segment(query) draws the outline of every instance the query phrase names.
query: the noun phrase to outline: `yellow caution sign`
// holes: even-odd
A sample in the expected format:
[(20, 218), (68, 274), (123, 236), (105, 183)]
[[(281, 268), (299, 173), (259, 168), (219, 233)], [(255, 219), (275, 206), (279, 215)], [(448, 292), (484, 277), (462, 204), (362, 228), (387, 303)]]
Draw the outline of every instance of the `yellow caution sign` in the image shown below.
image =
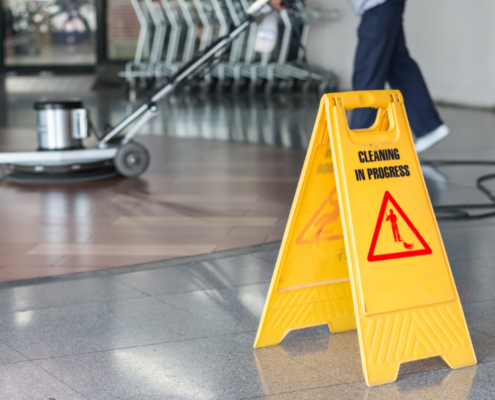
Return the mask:
[[(476, 359), (455, 285), (415, 150), (400, 91), (372, 91), (327, 94), (322, 99), (311, 141), (268, 294), (255, 343), (255, 348), (279, 343), (289, 331), (315, 325), (328, 324), (332, 332), (351, 330), (357, 325), (363, 368), (367, 384), (371, 386), (395, 381), (401, 363), (440, 355), (453, 369), (476, 364)], [(352, 131), (348, 127), (345, 111), (360, 107), (379, 108), (376, 121), (372, 128)]]

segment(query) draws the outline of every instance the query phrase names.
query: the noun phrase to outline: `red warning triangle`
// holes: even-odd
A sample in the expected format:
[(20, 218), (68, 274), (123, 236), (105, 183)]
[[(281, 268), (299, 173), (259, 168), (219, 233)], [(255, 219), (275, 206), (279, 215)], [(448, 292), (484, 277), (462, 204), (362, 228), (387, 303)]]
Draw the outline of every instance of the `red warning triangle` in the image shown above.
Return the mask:
[[(432, 250), (390, 193), (386, 190), (382, 203), (367, 259), (370, 262), (387, 260), (431, 254)], [(375, 251), (387, 208), (388, 202), (390, 202), (403, 220), (407, 225), (419, 243), (415, 243), (408, 239), (412, 243), (408, 243), (402, 238), (397, 224), (398, 218), (392, 211), (390, 216), (387, 215), (387, 221), (390, 220), (392, 229), (392, 234), (389, 235), (391, 243), (402, 244), (404, 251), (381, 254), (376, 255)], [(423, 248), (414, 250), (414, 247), (418, 247), (420, 243)]]

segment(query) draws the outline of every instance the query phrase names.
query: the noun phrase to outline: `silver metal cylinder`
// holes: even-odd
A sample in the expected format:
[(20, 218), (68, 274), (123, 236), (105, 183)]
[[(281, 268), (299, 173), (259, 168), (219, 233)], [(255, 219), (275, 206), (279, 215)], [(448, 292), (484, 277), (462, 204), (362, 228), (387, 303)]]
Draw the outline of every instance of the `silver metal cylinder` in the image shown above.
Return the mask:
[(69, 100), (57, 101), (48, 100), (35, 103), (34, 107), (37, 112), (37, 124), (39, 149), (44, 150), (63, 150), (78, 149), (82, 148), (82, 139), (87, 138), (89, 134), (88, 127), (88, 119), (87, 112), (81, 101)]

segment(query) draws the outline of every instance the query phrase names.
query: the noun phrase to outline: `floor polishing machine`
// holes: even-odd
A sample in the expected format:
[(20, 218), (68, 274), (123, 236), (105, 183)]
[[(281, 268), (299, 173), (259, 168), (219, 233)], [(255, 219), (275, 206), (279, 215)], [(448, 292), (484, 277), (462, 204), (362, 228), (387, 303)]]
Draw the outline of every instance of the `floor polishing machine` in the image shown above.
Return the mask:
[[(205, 69), (220, 61), (232, 42), (254, 22), (258, 22), (274, 11), (270, 4), (270, 0), (257, 0), (247, 11), (246, 19), (229, 34), (218, 39), (179, 70), (164, 87), (114, 127), (110, 128), (103, 134), (98, 134), (91, 124), (88, 113), (81, 101), (71, 100), (47, 100), (36, 102), (35, 107), (37, 114), (39, 147), (37, 151), (0, 153), (0, 164), (5, 164), (10, 173), (6, 175), (9, 180), (21, 183), (58, 183), (83, 182), (109, 178), (120, 175), (126, 177), (137, 177), (145, 172), (149, 164), (150, 157), (146, 147), (132, 140), (149, 120), (157, 115), (157, 103), (175, 90), (180, 83), (198, 74)], [(97, 138), (97, 148), (83, 148), (83, 141), (92, 134)]]

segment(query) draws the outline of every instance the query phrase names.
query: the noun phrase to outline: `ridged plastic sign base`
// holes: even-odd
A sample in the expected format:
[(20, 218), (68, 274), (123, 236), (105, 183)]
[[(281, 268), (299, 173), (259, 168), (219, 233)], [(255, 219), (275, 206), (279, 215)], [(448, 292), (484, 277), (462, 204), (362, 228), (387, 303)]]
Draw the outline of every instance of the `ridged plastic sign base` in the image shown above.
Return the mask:
[[(350, 330), (357, 328), (364, 374), (367, 384), (371, 386), (395, 381), (401, 363), (440, 355), (452, 369), (476, 364), (476, 359), (458, 295), (415, 150), (401, 95), (399, 91), (372, 91), (327, 94), (323, 96), (312, 137), (288, 222), (255, 342), (255, 348), (278, 344), (289, 331), (317, 325), (328, 324), (332, 333)], [(351, 131), (348, 127), (345, 111), (360, 107), (379, 108), (375, 124), (369, 129)]]

